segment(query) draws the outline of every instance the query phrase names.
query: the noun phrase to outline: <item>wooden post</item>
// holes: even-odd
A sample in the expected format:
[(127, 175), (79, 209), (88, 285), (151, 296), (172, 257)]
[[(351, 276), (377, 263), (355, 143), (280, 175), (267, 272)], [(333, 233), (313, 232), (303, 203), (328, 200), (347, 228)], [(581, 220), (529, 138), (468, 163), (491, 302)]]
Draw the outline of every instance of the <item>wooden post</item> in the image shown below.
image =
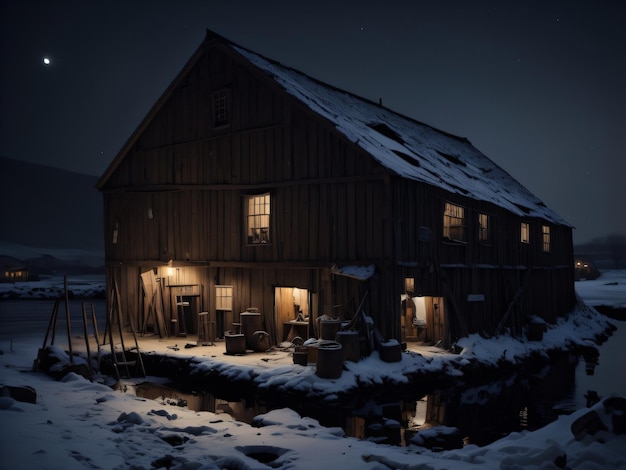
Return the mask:
[(70, 362), (73, 363), (73, 356), (71, 336), (71, 327), (69, 302), (69, 298), (67, 284), (67, 276), (64, 276), (64, 289), (65, 293), (66, 315), (66, 321), (67, 325), (66, 326), (67, 330), (68, 344), (70, 358)]
[[(88, 368), (90, 373), (90, 377), (94, 376), (91, 363), (91, 356), (89, 340), (88, 336), (87, 321), (87, 316), (84, 302), (83, 304), (82, 312), (83, 318), (83, 322), (84, 338), (86, 347), (87, 355), (87, 360)], [(92, 310), (93, 313), (93, 307)]]

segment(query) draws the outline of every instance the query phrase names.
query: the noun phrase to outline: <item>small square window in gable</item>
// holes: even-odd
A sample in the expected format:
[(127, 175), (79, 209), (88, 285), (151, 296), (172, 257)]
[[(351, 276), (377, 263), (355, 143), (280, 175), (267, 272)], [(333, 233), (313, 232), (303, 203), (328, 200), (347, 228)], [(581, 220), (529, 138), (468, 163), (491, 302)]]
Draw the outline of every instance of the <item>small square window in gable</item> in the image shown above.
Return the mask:
[(228, 89), (223, 89), (217, 91), (213, 93), (214, 126), (215, 127), (221, 127), (229, 125), (230, 121), (230, 94)]

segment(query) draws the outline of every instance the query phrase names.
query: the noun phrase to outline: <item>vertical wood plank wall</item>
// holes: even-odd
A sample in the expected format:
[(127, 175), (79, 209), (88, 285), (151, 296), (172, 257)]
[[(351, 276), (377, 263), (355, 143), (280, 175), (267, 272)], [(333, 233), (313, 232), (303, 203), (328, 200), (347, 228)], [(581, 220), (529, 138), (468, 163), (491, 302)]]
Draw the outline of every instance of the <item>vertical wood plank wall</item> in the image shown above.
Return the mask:
[[(105, 247), (109, 275), (117, 278), (123, 293), (123, 306), (130, 315), (142, 315), (139, 275), (144, 269), (162, 270), (170, 260), (184, 268), (191, 282), (203, 285), (203, 306), (214, 309), (213, 288), (216, 283), (238, 285), (233, 312), (257, 305), (265, 314), (267, 329), (276, 334), (272, 311), (274, 286), (299, 286), (319, 294), (320, 314), (331, 311), (335, 301), (347, 306), (360, 287), (336, 290), (327, 274), (331, 264), (376, 264), (377, 276), (369, 282), (371, 314), (386, 337), (400, 337), (400, 298), (405, 277), (415, 277), (416, 287), (425, 295), (443, 297), (457, 336), (473, 331), (492, 331), (521, 288), (522, 292), (509, 325), (520, 330), (527, 315), (536, 314), (550, 320), (572, 309), (574, 300), (571, 228), (551, 224), (552, 245), (549, 254), (541, 250), (541, 220), (531, 220), (531, 245), (520, 244), (519, 229), (521, 218), (497, 206), (450, 193), (434, 187), (397, 177), (338, 133), (328, 123), (279, 89), (277, 84), (258, 71), (243, 65), (233, 52), (209, 47), (161, 106), (102, 188), (105, 205)], [(244, 195), (269, 191), (272, 198), (271, 244), (263, 246), (247, 246), (244, 223)], [(467, 243), (442, 242), (442, 210), (446, 201), (464, 206), (469, 214)], [(231, 111), (229, 126), (214, 126), (212, 102), (213, 92), (228, 89)], [(493, 241), (487, 245), (478, 241), (477, 213), (488, 213), (493, 221)], [(469, 294), (484, 294), (484, 302), (468, 305)], [(423, 226), (432, 232), (431, 240), (422, 239)], [(117, 241), (112, 241), (117, 226)]]

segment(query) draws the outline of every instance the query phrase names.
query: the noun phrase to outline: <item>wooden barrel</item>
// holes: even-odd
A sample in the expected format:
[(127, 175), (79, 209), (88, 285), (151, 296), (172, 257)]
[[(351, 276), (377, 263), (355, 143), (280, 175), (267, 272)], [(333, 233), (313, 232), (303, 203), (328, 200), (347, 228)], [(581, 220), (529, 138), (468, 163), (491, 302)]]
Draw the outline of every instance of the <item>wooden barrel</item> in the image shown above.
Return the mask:
[(357, 331), (339, 331), (336, 335), (336, 342), (342, 345), (343, 351), (343, 357), (344, 361), (349, 360), (349, 361), (358, 362), (361, 356), (360, 351), (359, 336)]
[(341, 326), (341, 322), (337, 319), (338, 320), (332, 319), (334, 320), (320, 320), (320, 338), (323, 340), (329, 340), (334, 341), (335, 337)]
[(307, 347), (308, 349), (308, 364), (315, 364), (317, 363), (318, 351), (318, 347), (320, 342), (319, 340), (313, 343), (309, 343)]
[(343, 369), (343, 356), (342, 345), (333, 341), (323, 341), (317, 348), (317, 361), (316, 374), (318, 377), (331, 379), (340, 377)]
[(245, 336), (246, 342), (246, 346), (248, 349), (255, 350), (255, 342), (254, 333), (262, 330), (262, 320), (261, 313), (255, 312), (249, 312), (248, 311), (240, 313), (241, 333)]
[(386, 362), (400, 362), (402, 359), (402, 354), (401, 349), (402, 347), (400, 343), (396, 341), (391, 341), (380, 344), (379, 353), (382, 360)]
[(318, 349), (320, 345), (323, 345), (329, 343), (333, 345), (334, 341), (324, 340), (317, 340), (313, 341), (308, 341), (306, 346), (308, 349), (308, 364), (316, 364), (318, 356)]

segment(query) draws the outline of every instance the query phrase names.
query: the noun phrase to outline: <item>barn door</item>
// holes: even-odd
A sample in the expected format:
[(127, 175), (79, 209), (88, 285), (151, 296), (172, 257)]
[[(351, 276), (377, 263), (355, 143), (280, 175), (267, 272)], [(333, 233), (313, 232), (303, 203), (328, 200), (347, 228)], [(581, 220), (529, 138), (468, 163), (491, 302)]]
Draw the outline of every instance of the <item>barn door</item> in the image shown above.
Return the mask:
[(427, 305), (427, 324), (428, 322), (428, 317), (431, 316), (430, 323), (432, 326), (432, 335), (430, 339), (433, 344), (436, 344), (440, 342), (445, 342), (445, 334), (446, 330), (445, 325), (445, 310), (443, 297), (428, 297), (430, 302)]

